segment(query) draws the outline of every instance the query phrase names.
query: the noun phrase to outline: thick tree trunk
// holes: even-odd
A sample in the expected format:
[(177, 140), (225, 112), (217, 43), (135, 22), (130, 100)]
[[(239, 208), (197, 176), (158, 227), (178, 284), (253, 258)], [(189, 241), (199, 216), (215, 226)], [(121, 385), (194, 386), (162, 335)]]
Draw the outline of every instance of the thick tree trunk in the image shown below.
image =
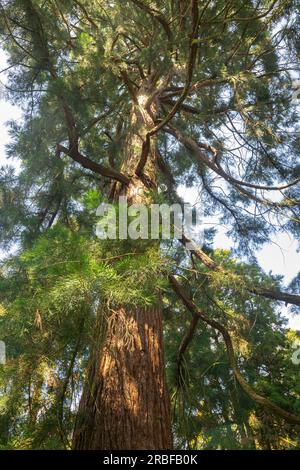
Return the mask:
[(160, 308), (132, 311), (131, 313), (121, 309), (113, 315), (113, 321), (109, 321), (107, 333), (103, 346), (95, 352), (90, 361), (88, 382), (82, 397), (78, 414), (76, 427), (73, 438), (73, 449), (101, 449), (105, 450), (140, 449), (172, 449), (172, 444), (169, 403), (166, 385), (163, 346), (162, 317)]
[[(73, 449), (135, 450), (140, 449), (152, 449), (163, 450), (172, 448), (171, 424), (169, 401), (166, 384), (163, 341), (162, 311), (158, 300), (155, 308), (131, 310), (119, 307), (113, 315), (108, 317), (105, 336), (99, 331), (94, 350), (90, 359), (87, 382), (81, 400), (73, 438)], [(131, 184), (125, 188), (118, 185), (114, 187), (114, 199), (121, 195), (127, 195), (129, 203), (141, 202), (149, 203), (146, 190), (156, 186), (156, 143), (152, 140), (149, 149), (146, 164), (140, 174), (136, 169), (142, 153), (147, 131), (154, 126), (155, 104), (150, 107), (146, 106), (147, 101), (153, 90), (149, 90), (149, 83), (145, 83), (135, 98), (132, 114), (132, 128), (127, 137), (124, 150), (123, 171), (131, 176)]]

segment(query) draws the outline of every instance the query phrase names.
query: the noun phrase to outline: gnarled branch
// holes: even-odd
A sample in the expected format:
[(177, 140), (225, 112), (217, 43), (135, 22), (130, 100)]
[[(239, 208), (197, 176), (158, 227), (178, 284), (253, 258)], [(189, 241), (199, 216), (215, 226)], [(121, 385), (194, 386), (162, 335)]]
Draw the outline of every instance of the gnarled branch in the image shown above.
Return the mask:
[(174, 291), (186, 307), (193, 315), (198, 317), (207, 324), (221, 333), (226, 346), (229, 363), (233, 371), (237, 381), (246, 394), (257, 403), (266, 408), (289, 423), (300, 425), (300, 417), (283, 409), (267, 398), (257, 393), (246, 381), (243, 377), (239, 369), (235, 358), (235, 354), (230, 334), (224, 326), (215, 320), (210, 318), (202, 311), (197, 308), (197, 307), (189, 297), (181, 285), (179, 284), (174, 276), (170, 275), (169, 278), (171, 284)]

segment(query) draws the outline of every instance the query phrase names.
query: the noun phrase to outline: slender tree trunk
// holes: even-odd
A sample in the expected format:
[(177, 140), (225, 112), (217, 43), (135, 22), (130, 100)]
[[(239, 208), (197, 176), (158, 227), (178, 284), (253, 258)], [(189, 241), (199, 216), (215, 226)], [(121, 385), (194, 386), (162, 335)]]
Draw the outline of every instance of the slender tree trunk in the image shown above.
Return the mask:
[[(115, 450), (130, 449), (163, 450), (172, 448), (172, 442), (169, 400), (166, 384), (163, 339), (162, 310), (158, 299), (155, 307), (146, 309), (142, 308), (130, 309), (121, 306), (115, 309), (115, 313), (107, 319), (106, 332), (103, 339), (103, 325), (97, 335), (98, 339), (91, 355), (87, 382), (81, 400), (73, 437), (73, 449), (108, 449)], [(135, 100), (132, 113), (132, 128), (126, 139), (123, 170), (132, 176), (140, 159), (147, 130), (154, 125), (153, 118), (156, 106), (146, 109), (145, 104), (150, 93), (146, 86), (141, 88)], [(146, 190), (156, 186), (156, 143), (152, 141), (150, 147), (146, 165), (141, 176), (132, 177), (132, 183), (126, 188), (115, 186), (114, 197), (125, 194), (130, 202), (147, 202)]]

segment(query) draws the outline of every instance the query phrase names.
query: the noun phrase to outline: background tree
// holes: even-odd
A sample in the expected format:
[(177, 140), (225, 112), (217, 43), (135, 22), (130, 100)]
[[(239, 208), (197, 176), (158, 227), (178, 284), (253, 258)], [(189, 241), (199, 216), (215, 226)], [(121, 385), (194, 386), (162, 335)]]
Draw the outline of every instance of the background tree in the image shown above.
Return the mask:
[[(293, 337), (287, 336), (276, 307), (279, 300), (299, 307), (299, 295), (280, 291), (280, 280), (264, 276), (255, 264), (254, 250), (280, 228), (298, 237), (299, 199), (299, 138), (296, 132), (297, 110), (291, 104), (291, 71), (296, 71), (299, 52), (299, 15), (293, 2), (132, 1), (60, 1), (21, 0), (1, 2), (1, 32), (9, 60), (7, 97), (24, 108), (23, 124), (11, 123), (12, 142), (8, 153), (21, 161), (18, 173), (8, 167), (1, 169), (1, 236), (4, 247), (16, 242), (20, 253), (4, 263), (2, 272), (3, 330), (17, 336), (10, 348), (11, 360), (3, 373), (3, 387), (12, 397), (3, 401), (3, 446), (70, 447), (70, 434), (76, 413), (73, 448), (132, 449), (163, 449), (172, 448), (171, 421), (165, 375), (166, 363), (175, 411), (185, 416), (174, 422), (175, 445), (231, 448), (297, 446), (296, 426), (300, 424), (296, 373), (288, 360)], [(194, 244), (190, 260), (184, 248), (188, 241), (184, 235), (181, 246), (143, 241), (100, 242), (94, 237), (95, 209), (101, 200), (117, 201), (119, 195), (126, 195), (131, 202), (177, 201), (177, 185), (201, 185), (205, 213), (218, 216), (237, 245), (234, 254), (239, 261), (208, 248), (214, 233), (207, 231), (204, 249)], [(184, 306), (193, 313), (192, 322), (180, 346), (178, 335), (184, 335), (186, 319)], [(167, 363), (163, 354), (163, 310), (166, 314)], [(185, 356), (191, 376), (190, 383), (181, 367)], [(275, 421), (279, 434), (265, 437)], [(177, 365), (173, 359), (179, 346)], [(275, 356), (274, 343), (281, 352)], [(205, 328), (198, 331), (200, 319)], [(241, 263), (248, 258), (252, 265)]]

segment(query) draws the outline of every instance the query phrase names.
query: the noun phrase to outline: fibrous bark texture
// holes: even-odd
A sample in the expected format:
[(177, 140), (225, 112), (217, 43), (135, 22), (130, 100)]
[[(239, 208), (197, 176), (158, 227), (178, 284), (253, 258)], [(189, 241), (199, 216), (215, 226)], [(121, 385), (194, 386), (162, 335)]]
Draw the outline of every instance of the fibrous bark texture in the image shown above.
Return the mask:
[(73, 449), (100, 449), (104, 450), (141, 449), (172, 449), (172, 444), (169, 403), (166, 385), (163, 346), (162, 323), (161, 308), (142, 309), (128, 312), (122, 308), (112, 314), (108, 321), (106, 337), (102, 347), (94, 352), (90, 361), (87, 384), (82, 397), (73, 439)]

